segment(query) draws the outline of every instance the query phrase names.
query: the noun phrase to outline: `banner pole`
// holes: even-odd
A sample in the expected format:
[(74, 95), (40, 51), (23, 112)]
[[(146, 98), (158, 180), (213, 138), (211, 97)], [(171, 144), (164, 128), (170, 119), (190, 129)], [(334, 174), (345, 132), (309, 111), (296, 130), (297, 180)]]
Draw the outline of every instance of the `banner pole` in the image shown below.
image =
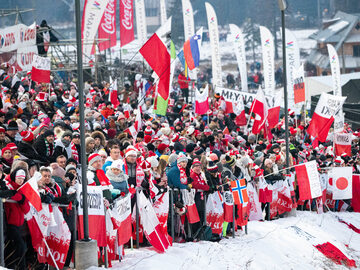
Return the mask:
[(45, 239), (45, 237), (43, 237), (43, 241), (46, 246), (53, 261), (57, 270), (59, 270), (59, 268), (56, 262), (50, 249)]

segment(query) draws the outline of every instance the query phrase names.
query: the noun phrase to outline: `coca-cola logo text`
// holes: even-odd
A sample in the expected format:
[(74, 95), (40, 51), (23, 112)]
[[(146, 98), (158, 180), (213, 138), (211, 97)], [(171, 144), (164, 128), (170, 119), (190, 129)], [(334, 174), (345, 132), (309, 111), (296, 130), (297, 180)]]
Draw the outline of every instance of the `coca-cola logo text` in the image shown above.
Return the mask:
[(116, 4), (115, 0), (111, 0), (113, 1), (109, 1), (104, 13), (104, 18), (102, 23), (101, 26), (104, 31), (109, 34), (113, 34), (115, 31), (115, 8), (116, 10), (115, 4)]
[(121, 2), (123, 6), (123, 11), (121, 15), (121, 22), (125, 29), (130, 30), (133, 28), (133, 20), (132, 0), (121, 0)]

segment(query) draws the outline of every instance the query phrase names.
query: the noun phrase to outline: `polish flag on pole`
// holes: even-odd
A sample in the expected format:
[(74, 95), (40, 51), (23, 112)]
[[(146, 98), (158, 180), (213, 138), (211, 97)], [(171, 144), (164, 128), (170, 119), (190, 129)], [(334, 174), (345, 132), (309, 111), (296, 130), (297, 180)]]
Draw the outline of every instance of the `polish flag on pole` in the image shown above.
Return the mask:
[[(120, 197), (122, 198), (115, 200), (115, 206), (113, 209), (117, 213), (115, 221), (116, 226), (113, 226), (118, 228), (118, 245), (122, 245), (129, 241), (131, 237), (132, 232), (131, 229), (131, 196), (132, 195), (128, 194), (124, 197)], [(113, 223), (114, 223), (113, 217), (112, 219)]]
[(195, 113), (199, 114), (201, 115), (206, 114), (209, 109), (209, 104), (208, 100), (209, 94), (209, 89), (207, 84), (206, 86), (202, 93), (196, 88), (195, 89)]
[(233, 195), (231, 191), (225, 191), (223, 196), (224, 202), (223, 206), (224, 208), (224, 221), (227, 222), (233, 222), (233, 214), (234, 200)]
[(236, 116), (235, 121), (236, 125), (240, 126), (244, 126), (247, 124), (245, 112), (245, 108), (243, 100), (243, 98), (241, 97), (238, 102), (234, 104), (233, 111), (233, 112)]
[(256, 115), (252, 131), (254, 134), (258, 134), (262, 128), (263, 128), (265, 123), (268, 116), (268, 110), (265, 96), (262, 90), (260, 89), (259, 89), (255, 98), (251, 106), (250, 111), (254, 113)]
[(136, 113), (135, 123), (127, 129), (124, 131), (127, 132), (135, 139), (136, 139), (138, 133), (141, 129), (142, 125), (142, 117), (141, 119), (142, 111), (140, 106), (139, 106)]
[(282, 96), (283, 96), (283, 92), (282, 91), (278, 91), (275, 95), (273, 105), (274, 103), (273, 107), (268, 110), (268, 118), (267, 116), (268, 122), (268, 128), (271, 129), (275, 127), (279, 122), (280, 108), (283, 101)]
[(38, 212), (42, 210), (42, 205), (40, 195), (38, 190), (38, 186), (37, 181), (41, 179), (41, 174), (37, 171), (32, 178), (28, 180), (25, 184), (20, 187), (18, 191), (22, 193), (29, 201), (34, 207)]
[(150, 202), (141, 191), (137, 195), (137, 201), (139, 209), (140, 215), (140, 220), (146, 237), (151, 245), (159, 252), (164, 252), (168, 248), (170, 244), (164, 233), (162, 232), (159, 221), (153, 208)]
[(352, 167), (334, 167), (331, 172), (333, 181), (333, 186), (332, 184), (333, 192), (333, 200), (353, 199), (352, 198)]
[(335, 96), (330, 94), (322, 93), (319, 100), (307, 130), (308, 134), (321, 142), (327, 141), (326, 140), (329, 130), (331, 126), (334, 121), (334, 117), (342, 108), (344, 102), (346, 97)]
[(50, 58), (45, 57), (41, 57), (35, 54), (34, 54), (33, 58), (31, 75), (31, 79), (39, 83), (50, 83)]
[(141, 48), (139, 51), (144, 58), (159, 78), (158, 85), (158, 95), (162, 97), (164, 100), (168, 100), (170, 85), (170, 74), (171, 56), (167, 48), (167, 43), (170, 42), (169, 35), (171, 32), (171, 16), (165, 24), (161, 26)]
[(351, 151), (352, 133), (335, 133), (335, 137), (334, 141), (335, 145), (335, 150), (336, 156), (340, 156), (344, 153), (345, 153), (349, 156), (353, 155), (352, 154)]
[(188, 219), (189, 223), (193, 224), (199, 222), (200, 220), (198, 212), (196, 206), (194, 198), (195, 198), (195, 190), (193, 189), (190, 191), (188, 191), (184, 189), (185, 190), (181, 190), (184, 203), (187, 209), (186, 215)]
[(322, 190), (318, 172), (317, 167), (316, 161), (310, 161), (295, 167), (298, 184), (300, 197), (299, 196), (299, 200), (307, 200), (315, 198), (322, 196)]
[(118, 107), (120, 103), (118, 99), (117, 82), (117, 78), (113, 83), (111, 78), (110, 76), (110, 90), (109, 101), (113, 104), (114, 108), (116, 108)]

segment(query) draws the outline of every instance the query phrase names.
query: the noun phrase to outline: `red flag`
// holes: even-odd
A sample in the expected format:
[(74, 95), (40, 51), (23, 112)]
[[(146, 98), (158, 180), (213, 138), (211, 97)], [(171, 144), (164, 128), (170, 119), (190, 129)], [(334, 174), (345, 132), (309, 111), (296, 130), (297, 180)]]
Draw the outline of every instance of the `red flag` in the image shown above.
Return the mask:
[(169, 95), (170, 79), (170, 71), (171, 57), (168, 51), (167, 47), (165, 43), (168, 35), (171, 30), (171, 26), (170, 21), (166, 25), (162, 26), (142, 47), (139, 51), (159, 78), (158, 87), (158, 94), (165, 100), (167, 100)]
[(233, 212), (234, 202), (232, 193), (229, 191), (225, 191), (224, 194), (224, 205), (223, 203), (224, 209), (224, 221), (227, 222), (232, 222), (233, 220)]
[(114, 108), (117, 108), (118, 107), (120, 103), (118, 99), (118, 91), (114, 89), (111, 89), (110, 92), (109, 98), (111, 103), (113, 104)]
[(265, 97), (263, 91), (259, 89), (257, 94), (251, 106), (251, 107), (250, 111), (254, 113), (255, 115), (255, 119), (252, 131), (255, 134), (259, 134), (261, 130), (265, 127), (266, 121), (268, 114), (268, 110)]
[(45, 57), (41, 57), (37, 55), (34, 55), (32, 66), (31, 79), (34, 81), (41, 83), (50, 83), (50, 58)]
[(199, 92), (199, 90), (195, 88), (195, 113), (202, 115), (207, 113), (209, 109), (208, 94), (209, 96), (208, 90), (209, 92), (208, 85), (206, 85), (206, 86), (202, 93)]
[(183, 190), (181, 190), (183, 201), (187, 209), (186, 215), (188, 219), (189, 223), (194, 224), (192, 223), (196, 223), (200, 221), (199, 215), (197, 210), (194, 198), (195, 196), (195, 191), (193, 188), (191, 191)]
[(222, 204), (222, 198), (219, 192), (214, 192), (216, 193), (209, 194), (208, 199), (206, 205), (206, 217), (207, 225), (211, 227), (213, 233), (218, 234), (222, 233), (224, 218), (224, 212)]
[(353, 198), (351, 201), (351, 205), (353, 208), (355, 212), (360, 212), (360, 175), (356, 174), (358, 175), (353, 175), (353, 181), (352, 188)]
[(335, 142), (335, 152), (337, 156), (341, 156), (344, 152), (345, 153), (349, 156), (352, 156), (351, 150), (352, 134), (353, 133), (344, 133), (338, 134), (340, 133), (335, 133), (334, 144)]
[(322, 196), (322, 191), (318, 172), (317, 168), (316, 161), (310, 161), (295, 167), (297, 180), (299, 189), (299, 200), (308, 200), (314, 198), (316, 198)]
[(34, 174), (34, 177), (33, 177), (26, 182), (25, 184), (20, 187), (18, 191), (24, 195), (34, 207), (39, 213), (42, 209), (42, 205), (40, 195), (38, 190), (38, 186), (37, 182), (39, 179), (37, 175), (35, 176)]
[(122, 47), (131, 42), (134, 40), (134, 33), (133, 12), (133, 0), (120, 0), (120, 37), (121, 47)]
[(116, 46), (117, 39), (116, 38), (116, 4), (117, 0), (108, 0), (108, 3), (99, 25), (98, 32), (98, 37), (100, 40), (103, 39), (110, 39), (105, 41), (100, 41), (98, 45), (99, 47), (99, 51), (103, 51), (109, 48)]
[(149, 200), (145, 196), (141, 191), (138, 195), (138, 201), (137, 199), (140, 215), (140, 220), (144, 230), (145, 235), (151, 245), (159, 252), (164, 252), (168, 248), (170, 244), (164, 233), (162, 232), (160, 224), (155, 212)]
[(279, 91), (275, 97), (273, 107), (268, 110), (268, 118), (267, 116), (268, 122), (268, 129), (272, 129), (273, 128), (279, 123), (279, 119), (281, 102), (283, 101), (282, 96), (282, 91)]

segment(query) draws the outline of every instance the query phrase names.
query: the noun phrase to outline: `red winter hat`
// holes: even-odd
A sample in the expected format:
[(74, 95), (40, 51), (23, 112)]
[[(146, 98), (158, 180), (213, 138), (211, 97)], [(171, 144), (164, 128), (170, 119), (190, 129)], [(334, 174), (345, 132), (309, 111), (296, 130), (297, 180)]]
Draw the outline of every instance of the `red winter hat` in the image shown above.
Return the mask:
[(28, 131), (22, 131), (20, 135), (22, 136), (22, 140), (26, 142), (32, 142), (34, 138), (34, 136), (32, 132)]
[(9, 150), (16, 150), (17, 148), (16, 144), (14, 143), (9, 143), (5, 146), (8, 147), (11, 149)]
[(168, 149), (169, 145), (162, 143), (160, 145), (159, 143), (158, 150), (160, 151), (164, 151), (167, 147)]
[(291, 135), (295, 135), (297, 132), (297, 130), (292, 127), (291, 126), (290, 131)]
[(0, 127), (0, 133), (5, 133), (5, 128), (4, 127)]
[(94, 153), (90, 155), (88, 159), (88, 162), (89, 166), (92, 166), (93, 163), (99, 160), (102, 160), (101, 156), (97, 153)]
[(144, 132), (145, 135), (150, 135), (150, 137), (153, 133), (153, 131), (151, 127), (151, 126), (147, 126)]
[(195, 158), (193, 161), (192, 165), (193, 167), (197, 165), (201, 166), (201, 161), (200, 163), (199, 159)]
[(107, 134), (109, 139), (113, 139), (116, 135), (116, 133), (117, 133), (115, 129), (110, 128), (109, 130), (108, 128)]
[(181, 134), (177, 133), (173, 135), (171, 141), (175, 143), (176, 142), (179, 140), (180, 136), (180, 135)]
[(145, 143), (147, 143), (147, 144), (151, 142), (152, 138), (151, 135), (145, 135), (144, 138)]

